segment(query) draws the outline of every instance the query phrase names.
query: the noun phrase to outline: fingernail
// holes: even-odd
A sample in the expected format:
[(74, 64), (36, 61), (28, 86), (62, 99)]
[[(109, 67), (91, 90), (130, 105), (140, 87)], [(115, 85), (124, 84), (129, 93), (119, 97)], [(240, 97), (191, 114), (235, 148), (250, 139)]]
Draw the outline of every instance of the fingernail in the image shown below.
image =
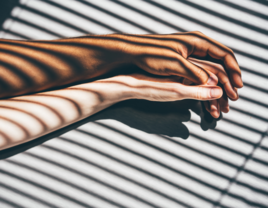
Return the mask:
[(211, 91), (210, 92), (211, 98), (217, 98), (221, 97), (222, 93), (222, 90), (218, 88), (213, 88), (209, 90)]
[(207, 85), (217, 85), (218, 81), (218, 79), (216, 75), (211, 75), (208, 80), (207, 83)]
[(215, 81), (213, 81), (215, 80), (211, 77), (210, 76), (207, 82), (208, 85), (213, 85)]

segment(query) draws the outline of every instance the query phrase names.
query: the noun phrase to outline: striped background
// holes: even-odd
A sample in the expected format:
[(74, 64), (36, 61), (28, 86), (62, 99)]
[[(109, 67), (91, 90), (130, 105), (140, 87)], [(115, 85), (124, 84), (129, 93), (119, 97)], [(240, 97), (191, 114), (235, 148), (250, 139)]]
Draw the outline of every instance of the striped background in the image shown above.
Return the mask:
[[(232, 48), (242, 69), (244, 87), (240, 92), (240, 100), (230, 103), (231, 109), (220, 121), (206, 123), (199, 105), (192, 105), (191, 111), (180, 112), (178, 107), (171, 107), (179, 112), (160, 115), (152, 113), (148, 115), (128, 106), (131, 101), (104, 112), (77, 128), (26, 151), (0, 161), (0, 207), (25, 207), (29, 208), (50, 207), (140, 207), (198, 207), (202, 208), (211, 207), (268, 207), (268, 137), (267, 133), (268, 121), (268, 1), (251, 1), (247, 0), (231, 1), (194, 0), (190, 1), (142, 1), (138, 0), (128, 1), (118, 1), (90, 0), (86, 1), (62, 0), (49, 1), (29, 0), (21, 0), (12, 11), (10, 17), (6, 19), (0, 32), (0, 38), (21, 39), (52, 39), (89, 34), (104, 34), (118, 32), (139, 34), (154, 33), (169, 33), (198, 30)], [(156, 104), (144, 102), (149, 106), (160, 107)], [(130, 125), (128, 121), (134, 120), (134, 125)]]

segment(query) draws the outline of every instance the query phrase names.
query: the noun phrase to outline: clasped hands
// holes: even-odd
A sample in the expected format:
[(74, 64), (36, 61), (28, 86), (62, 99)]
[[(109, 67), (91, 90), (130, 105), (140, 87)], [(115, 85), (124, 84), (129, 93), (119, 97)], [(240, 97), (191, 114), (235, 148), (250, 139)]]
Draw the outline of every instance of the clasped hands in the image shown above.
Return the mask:
[[(206, 36), (200, 32), (188, 32), (186, 33), (178, 33), (166, 35), (138, 35), (116, 34), (105, 36), (103, 41), (113, 41), (107, 45), (107, 49), (114, 51), (120, 51), (123, 60), (134, 64), (153, 75), (160, 75), (156, 77), (137, 74), (116, 76), (105, 80), (108, 82), (116, 82), (132, 88), (131, 93), (127, 95), (127, 98), (145, 99), (155, 101), (172, 101), (186, 99), (193, 99), (206, 101), (205, 104), (207, 110), (214, 118), (218, 118), (221, 111), (225, 113), (229, 111), (228, 99), (237, 100), (238, 98), (237, 88), (241, 88), (243, 84), (241, 77), (241, 72), (232, 50), (224, 45)], [(208, 57), (220, 61), (222, 64), (204, 60)]]
[[(218, 118), (221, 111), (227, 113), (229, 110), (228, 99), (238, 100), (237, 88), (243, 87), (239, 66), (231, 49), (199, 32), (188, 32), (163, 35), (134, 35), (126, 34), (92, 35), (74, 38), (61, 39), (49, 41), (38, 41), (0, 40), (0, 150), (5, 149), (32, 140), (83, 119), (120, 101), (131, 99), (144, 99), (154, 101), (173, 101), (187, 99), (203, 100), (207, 110), (214, 118)], [(126, 68), (130, 65), (136, 65), (147, 73), (122, 74), (110, 77), (107, 73), (119, 68)], [(100, 79), (100, 75), (106, 75), (106, 79)], [(215, 61), (206, 61), (207, 57)]]

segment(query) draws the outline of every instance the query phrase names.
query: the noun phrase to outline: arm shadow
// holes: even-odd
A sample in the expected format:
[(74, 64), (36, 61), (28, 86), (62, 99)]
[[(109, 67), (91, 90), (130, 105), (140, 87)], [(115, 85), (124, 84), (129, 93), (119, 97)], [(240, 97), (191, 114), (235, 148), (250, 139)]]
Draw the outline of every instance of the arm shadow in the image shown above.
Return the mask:
[(156, 134), (165, 135), (171, 137), (178, 137), (182, 139), (186, 139), (189, 137), (190, 133), (187, 127), (182, 123), (190, 121), (191, 115), (190, 110), (201, 117), (201, 121), (200, 125), (203, 130), (206, 130), (215, 128), (217, 120), (211, 117), (206, 111), (201, 101), (187, 100), (172, 102), (154, 102), (143, 100), (128, 100), (119, 103), (85, 119), (51, 133), (38, 138), (23, 144), (0, 151), (0, 159), (4, 159), (13, 156), (61, 135), (82, 125), (88, 122), (92, 122), (103, 119), (113, 119), (123, 123), (133, 128), (152, 134)]

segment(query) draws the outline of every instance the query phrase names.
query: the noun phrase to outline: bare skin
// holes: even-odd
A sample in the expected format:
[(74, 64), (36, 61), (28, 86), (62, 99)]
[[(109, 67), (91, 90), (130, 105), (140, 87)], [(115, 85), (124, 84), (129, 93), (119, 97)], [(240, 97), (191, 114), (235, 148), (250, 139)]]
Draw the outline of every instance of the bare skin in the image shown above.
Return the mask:
[(129, 99), (143, 99), (163, 102), (187, 99), (208, 100), (219, 99), (222, 95), (222, 89), (217, 86), (204, 85), (192, 86), (185, 85), (180, 83), (177, 78), (156, 78), (138, 74), (120, 75), (113, 77), (88, 83), (78, 85), (62, 89), (29, 95), (19, 96), (12, 98), (0, 100), (0, 150), (24, 143), (78, 121), (110, 106), (118, 102)]
[[(0, 40), (0, 85), (0, 97), (7, 97), (45, 90), (100, 76), (121, 65), (133, 63), (148, 72), (154, 74), (165, 76), (175, 75), (186, 78), (197, 84), (206, 84), (209, 80), (209, 71), (215, 74), (223, 85), (228, 97), (234, 100), (239, 98), (234, 88), (241, 88), (243, 85), (241, 78), (241, 72), (238, 65), (232, 50), (218, 42), (206, 36), (199, 32), (190, 32), (188, 33), (178, 33), (166, 35), (130, 35), (116, 34), (96, 36), (89, 36), (49, 41), (32, 41)], [(223, 60), (224, 65), (220, 70), (215, 70), (210, 67), (206, 69), (196, 65), (186, 59), (192, 56), (205, 57), (208, 55), (219, 60)]]
[[(163, 35), (140, 35), (118, 34), (89, 36), (49, 41), (32, 41), (0, 40), (0, 99), (0, 127), (0, 147), (4, 149), (28, 141), (87, 117), (117, 102), (128, 99), (145, 99), (155, 101), (171, 101), (187, 99), (207, 100), (206, 107), (212, 116), (218, 118), (221, 112), (229, 112), (228, 99), (237, 100), (238, 96), (236, 88), (241, 88), (243, 84), (239, 67), (232, 50), (199, 32), (188, 32)], [(97, 77), (126, 64), (133, 64), (152, 74), (162, 76), (157, 78), (141, 75), (123, 75), (53, 91), (38, 93), (38, 92), (71, 85)], [(36, 106), (42, 105), (51, 110), (51, 117), (43, 118), (43, 113), (32, 106), (34, 102)], [(33, 117), (31, 121), (19, 123), (22, 116), (14, 116), (22, 111), (29, 116), (24, 119)], [(58, 99), (66, 100), (64, 106), (70, 109), (60, 116), (61, 109), (57, 102), (62, 102)], [(59, 116), (61, 121), (53, 126), (45, 123), (56, 118), (55, 114)], [(222, 61), (222, 65), (204, 60), (207, 56)], [(31, 122), (41, 125), (38, 131), (32, 127)], [(48, 97), (53, 97), (54, 101), (49, 101)], [(22, 132), (15, 136), (13, 132)], [(216, 86), (219, 82), (223, 88)], [(67, 93), (77, 91), (82, 93)], [(36, 94), (21, 96), (30, 93)], [(48, 99), (40, 99), (44, 96)]]

